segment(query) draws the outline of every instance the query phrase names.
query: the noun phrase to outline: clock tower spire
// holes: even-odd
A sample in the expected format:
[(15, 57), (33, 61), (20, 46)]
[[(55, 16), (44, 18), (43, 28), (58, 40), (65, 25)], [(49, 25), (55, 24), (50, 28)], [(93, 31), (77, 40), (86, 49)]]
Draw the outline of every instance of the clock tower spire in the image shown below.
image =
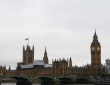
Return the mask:
[(93, 40), (91, 44), (91, 48), (90, 46), (91, 50), (91, 63), (93, 74), (94, 76), (99, 75), (100, 75), (101, 71), (101, 48), (100, 44), (98, 40), (98, 35), (97, 37), (96, 30), (93, 37)]
[(48, 64), (48, 58), (47, 54), (46, 47), (45, 48), (44, 57), (43, 58), (44, 64)]

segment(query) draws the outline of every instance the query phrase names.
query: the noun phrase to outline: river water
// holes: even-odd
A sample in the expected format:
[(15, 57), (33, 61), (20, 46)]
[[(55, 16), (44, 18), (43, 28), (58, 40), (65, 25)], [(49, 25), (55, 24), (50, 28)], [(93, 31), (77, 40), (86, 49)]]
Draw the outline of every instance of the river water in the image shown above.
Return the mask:
[[(16, 85), (16, 83), (1, 83), (1, 85)], [(34, 85), (42, 85), (40, 84), (31, 84)]]
[[(16, 85), (16, 83), (1, 83), (1, 85)], [(70, 84), (73, 85), (95, 85), (93, 84)], [(31, 84), (34, 85), (42, 85), (40, 84)], [(67, 85), (71, 85), (69, 84), (64, 84)]]
[[(16, 83), (1, 83), (1, 85), (16, 85)], [(95, 85), (93, 84), (70, 84), (73, 85)], [(31, 84), (34, 85), (42, 85), (40, 84)], [(71, 85), (69, 84), (64, 84), (67, 85)]]

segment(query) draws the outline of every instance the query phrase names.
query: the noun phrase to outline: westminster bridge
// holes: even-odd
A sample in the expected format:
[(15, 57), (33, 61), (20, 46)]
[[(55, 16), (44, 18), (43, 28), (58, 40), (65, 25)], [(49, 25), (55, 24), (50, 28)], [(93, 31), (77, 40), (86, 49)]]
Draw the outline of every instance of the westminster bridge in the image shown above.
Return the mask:
[[(0, 83), (4, 80), (9, 78), (17, 80), (16, 81), (16, 85), (32, 85), (32, 82), (37, 82), (37, 80), (40, 80), (41, 84), (41, 85), (46, 84), (50, 85), (49, 84), (51, 85), (56, 84), (70, 84), (75, 83), (73, 82), (77, 80), (75, 79), (81, 79), (79, 78), (76, 78), (72, 76), (56, 76), (58, 77), (52, 76), (45, 76), (31, 75), (16, 75), (12, 76), (8, 75), (10, 76), (6, 75), (0, 75)], [(88, 79), (86, 78), (82, 77), (84, 78), (80, 78), (83, 80), (83, 82)]]

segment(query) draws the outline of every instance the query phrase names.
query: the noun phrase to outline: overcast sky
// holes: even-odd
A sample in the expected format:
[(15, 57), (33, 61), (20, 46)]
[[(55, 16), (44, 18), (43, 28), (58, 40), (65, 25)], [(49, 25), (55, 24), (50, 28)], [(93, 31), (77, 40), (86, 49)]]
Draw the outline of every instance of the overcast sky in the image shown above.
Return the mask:
[(98, 34), (98, 39), (101, 45), (101, 59), (102, 63), (105, 63), (105, 59), (109, 58), (110, 56), (110, 0), (0, 0), (0, 65), (6, 65), (8, 69), (10, 64), (12, 69), (15, 69), (17, 61), (18, 62), (22, 62), (22, 55), (23, 45), (26, 46), (28, 42), (24, 39), (29, 37), (29, 44), (32, 48), (33, 44), (35, 47), (35, 60), (42, 60), (44, 55), (45, 47), (45, 45), (47, 50), (49, 61), (49, 63), (52, 63), (52, 59), (66, 58), (65, 59), (72, 57), (73, 66), (76, 65), (81, 66), (86, 64), (90, 64), (91, 62), (90, 46), (93, 39), (93, 36), (96, 28), (97, 36)]

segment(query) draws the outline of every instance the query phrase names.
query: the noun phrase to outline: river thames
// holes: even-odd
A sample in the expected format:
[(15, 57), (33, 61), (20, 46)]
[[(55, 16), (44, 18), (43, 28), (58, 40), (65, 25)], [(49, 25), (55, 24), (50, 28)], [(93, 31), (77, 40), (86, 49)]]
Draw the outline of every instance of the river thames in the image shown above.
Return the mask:
[[(1, 83), (1, 85), (16, 85), (16, 83)], [(64, 84), (67, 85), (95, 85), (93, 84)], [(31, 84), (34, 85), (42, 85), (40, 84)], [(46, 83), (46, 85), (47, 85), (47, 84)]]
[[(1, 85), (16, 85), (16, 83), (1, 83)], [(34, 85), (42, 85), (40, 84), (31, 84)]]
[[(16, 85), (16, 83), (1, 83), (1, 85)], [(63, 84), (66, 85), (95, 85), (93, 84)], [(34, 85), (42, 85), (40, 84), (31, 84)], [(60, 85), (59, 83), (58, 85)], [(47, 85), (47, 84), (46, 83), (46, 85)]]

